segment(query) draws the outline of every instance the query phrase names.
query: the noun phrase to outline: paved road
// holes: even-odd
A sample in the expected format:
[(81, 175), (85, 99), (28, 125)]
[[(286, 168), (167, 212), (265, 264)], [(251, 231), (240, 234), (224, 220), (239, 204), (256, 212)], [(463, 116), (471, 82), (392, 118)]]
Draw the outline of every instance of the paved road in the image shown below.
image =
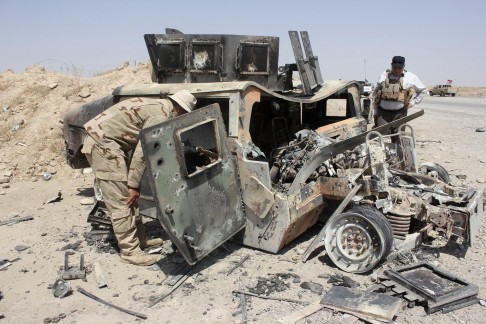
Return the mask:
[(423, 100), (417, 107), (426, 111), (428, 110), (440, 113), (442, 112), (447, 113), (451, 112), (477, 116), (486, 117), (486, 97), (435, 97), (426, 96)]

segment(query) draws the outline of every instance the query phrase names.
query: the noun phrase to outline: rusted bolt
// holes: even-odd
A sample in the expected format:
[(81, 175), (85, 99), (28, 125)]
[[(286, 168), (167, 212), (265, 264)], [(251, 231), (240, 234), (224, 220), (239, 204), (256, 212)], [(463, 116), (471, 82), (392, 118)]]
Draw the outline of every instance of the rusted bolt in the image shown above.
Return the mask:
[(170, 205), (168, 205), (165, 209), (165, 213), (168, 214), (172, 214), (174, 211)]

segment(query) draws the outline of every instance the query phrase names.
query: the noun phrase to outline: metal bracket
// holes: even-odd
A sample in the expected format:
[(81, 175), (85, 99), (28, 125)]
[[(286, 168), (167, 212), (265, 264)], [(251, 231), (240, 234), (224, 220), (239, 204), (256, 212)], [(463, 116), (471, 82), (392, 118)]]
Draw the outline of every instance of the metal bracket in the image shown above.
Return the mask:
[(80, 262), (79, 267), (74, 266), (70, 267), (68, 261), (69, 253), (67, 250), (65, 253), (64, 267), (63, 272), (61, 278), (67, 280), (80, 279), (84, 279), (86, 276), (86, 269), (84, 266), (84, 254), (80, 254)]

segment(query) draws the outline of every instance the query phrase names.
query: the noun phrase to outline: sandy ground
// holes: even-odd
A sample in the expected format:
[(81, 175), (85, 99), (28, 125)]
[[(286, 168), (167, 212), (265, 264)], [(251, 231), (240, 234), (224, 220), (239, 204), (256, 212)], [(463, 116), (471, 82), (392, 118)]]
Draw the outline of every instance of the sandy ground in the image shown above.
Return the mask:
[[(0, 75), (0, 108), (8, 106), (7, 111), (1, 112), (0, 177), (11, 174), (10, 183), (0, 188), (0, 222), (16, 216), (34, 216), (33, 220), (9, 226), (0, 226), (0, 259), (17, 260), (0, 273), (0, 312), (5, 318), (0, 321), (7, 323), (36, 323), (64, 314), (61, 323), (95, 323), (102, 322), (125, 323), (143, 321), (98, 303), (75, 291), (63, 299), (56, 299), (47, 285), (54, 283), (63, 264), (65, 249), (72, 251), (71, 264), (77, 264), (80, 253), (84, 253), (88, 273), (86, 281), (70, 281), (74, 291), (79, 286), (115, 304), (148, 315), (148, 323), (215, 323), (240, 323), (239, 297), (232, 293), (241, 285), (245, 291), (256, 285), (258, 278), (278, 273), (285, 273), (299, 276), (302, 282), (310, 281), (323, 285), (324, 293), (332, 287), (328, 280), (329, 275), (343, 273), (332, 265), (322, 249), (305, 264), (295, 263), (319, 229), (319, 224), (276, 255), (243, 247), (231, 242), (226, 243), (195, 266), (189, 279), (170, 296), (152, 308), (148, 307), (150, 300), (171, 290), (163, 280), (184, 262), (178, 254), (167, 254), (158, 266), (138, 267), (121, 263), (115, 251), (103, 245), (101, 249), (85, 240), (84, 236), (92, 227), (86, 223), (86, 217), (92, 207), (80, 205), (81, 198), (92, 197), (92, 175), (70, 170), (63, 161), (63, 146), (59, 121), (69, 108), (105, 95), (114, 87), (138, 77), (135, 82), (148, 82), (145, 65), (124, 67), (93, 79), (60, 76), (37, 68), (19, 75), (5, 72)], [(427, 97), (419, 107), (427, 111), (423, 117), (412, 122), (419, 141), (417, 150), (420, 161), (439, 161), (453, 176), (453, 181), (486, 189), (486, 158), (485, 133), (475, 132), (476, 128), (486, 126), (484, 97), (475, 96), (468, 98), (451, 98)], [(483, 225), (478, 243), (469, 249), (452, 243), (437, 249), (433, 243), (417, 251), (415, 256), (448, 270), (479, 286), (479, 298), (486, 299), (486, 233)], [(397, 323), (486, 323), (486, 308), (478, 304), (446, 314), (427, 315), (421, 306), (400, 311)], [(304, 307), (300, 304), (247, 297), (249, 322), (272, 323)], [(290, 288), (270, 295), (312, 303), (320, 300), (320, 296), (287, 279)], [(321, 310), (298, 323), (351, 323), (351, 319), (344, 314)], [(100, 262), (106, 274), (108, 287), (98, 289), (92, 268), (95, 261)], [(348, 275), (366, 288), (372, 284), (371, 275)], [(251, 257), (229, 276), (228, 271), (247, 254)], [(149, 234), (161, 231), (156, 222), (148, 220)], [(47, 199), (58, 195), (60, 190), (63, 200), (45, 205)], [(51, 181), (43, 181), (40, 176), (45, 170), (53, 173)], [(376, 273), (400, 264), (396, 261), (385, 263)], [(91, 96), (83, 99), (79, 95), (87, 86)], [(484, 108), (464, 111), (460, 108), (467, 105)], [(442, 109), (440, 103), (454, 106), (458, 110)], [(25, 119), (19, 128), (14, 130), (15, 123), (20, 119)], [(45, 89), (40, 93), (33, 90), (32, 84)], [(18, 87), (30, 80), (30, 87)], [(48, 86), (55, 82), (59, 84), (53, 90)], [(166, 244), (164, 251), (170, 251), (170, 244)]]

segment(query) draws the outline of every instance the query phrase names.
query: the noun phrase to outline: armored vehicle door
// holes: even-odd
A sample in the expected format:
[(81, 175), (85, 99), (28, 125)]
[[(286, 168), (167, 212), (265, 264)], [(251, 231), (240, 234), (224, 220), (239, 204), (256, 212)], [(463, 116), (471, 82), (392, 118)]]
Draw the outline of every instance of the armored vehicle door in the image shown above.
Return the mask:
[(190, 265), (194, 264), (242, 229), (245, 225), (245, 218), (235, 157), (228, 148), (225, 127), (218, 104), (210, 105), (146, 129), (141, 132), (140, 137), (159, 220), (170, 238)]

